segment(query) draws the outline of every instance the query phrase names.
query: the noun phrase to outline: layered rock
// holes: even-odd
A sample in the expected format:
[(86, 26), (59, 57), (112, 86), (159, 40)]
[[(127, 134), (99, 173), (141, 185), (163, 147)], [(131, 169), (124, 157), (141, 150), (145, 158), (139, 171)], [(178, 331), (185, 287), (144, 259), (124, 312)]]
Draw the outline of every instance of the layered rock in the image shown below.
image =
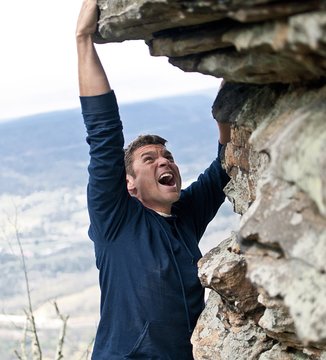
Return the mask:
[(226, 82), (213, 105), (213, 116), (219, 121), (232, 122), (231, 141), (226, 148), (224, 164), (231, 178), (225, 190), (235, 209), (242, 217), (239, 231), (207, 254), (200, 262), (199, 275), (203, 285), (211, 289), (206, 307), (192, 337), (195, 359), (261, 359), (326, 359), (326, 151), (326, 1), (303, 1), (235, 0), (223, 1), (201, 0), (196, 1), (164, 0), (98, 0), (101, 12), (98, 39), (102, 42), (145, 39), (153, 56), (167, 56), (172, 64), (186, 71), (195, 71), (224, 78)]
[[(322, 79), (318, 84), (294, 85), (252, 85), (232, 84), (220, 91), (213, 108), (213, 115), (221, 121), (229, 119), (233, 122), (232, 139), (226, 150), (225, 165), (232, 179), (225, 190), (239, 213), (243, 214), (237, 238), (247, 267), (246, 276), (258, 293), (257, 301), (264, 307), (263, 315), (255, 323), (277, 345), (253, 359), (304, 359), (320, 359), (326, 356), (326, 343), (324, 319), (326, 315), (326, 280), (325, 271), (326, 241), (325, 187), (326, 159), (324, 148), (326, 141), (326, 87)], [(218, 269), (223, 263), (227, 252), (221, 244), (214, 252), (224, 254), (209, 261), (210, 269), (201, 264), (200, 274), (202, 283), (206, 286), (206, 278), (211, 278), (211, 283), (216, 283), (219, 277), (211, 268)], [(193, 339), (196, 352), (203, 339), (196, 332)], [(223, 289), (209, 285), (225, 299)], [(208, 357), (214, 359), (215, 355), (205, 353)], [(248, 359), (247, 354), (236, 359)], [(245, 313), (241, 313), (247, 319), (251, 318)], [(245, 282), (241, 282), (239, 288), (243, 288)], [(244, 262), (238, 258), (239, 266)], [(198, 359), (205, 359), (199, 353)], [(203, 326), (201, 318), (198, 326)], [(221, 347), (217, 342), (215, 349)]]
[(200, 0), (196, 1), (164, 0), (98, 0), (101, 13), (99, 24), (99, 32), (104, 41), (120, 41), (136, 39), (143, 39), (147, 41), (152, 55), (157, 56), (163, 55), (169, 57), (171, 63), (186, 71), (195, 71), (223, 78), (230, 81), (261, 83), (281, 82), (286, 83), (316, 79), (326, 75), (325, 52), (325, 28), (326, 24), (325, 1), (311, 1), (307, 2), (255, 0), (241, 1), (234, 0), (226, 1)]
[(219, 247), (212, 250), (201, 259), (199, 274), (202, 284), (211, 289), (207, 305), (193, 334), (192, 341), (193, 341), (195, 358), (202, 359), (256, 359), (258, 355), (272, 348), (273, 342), (257, 323), (263, 312), (264, 308), (257, 300), (258, 294), (250, 280), (246, 278), (247, 266), (245, 258), (240, 252), (235, 236), (222, 242)]

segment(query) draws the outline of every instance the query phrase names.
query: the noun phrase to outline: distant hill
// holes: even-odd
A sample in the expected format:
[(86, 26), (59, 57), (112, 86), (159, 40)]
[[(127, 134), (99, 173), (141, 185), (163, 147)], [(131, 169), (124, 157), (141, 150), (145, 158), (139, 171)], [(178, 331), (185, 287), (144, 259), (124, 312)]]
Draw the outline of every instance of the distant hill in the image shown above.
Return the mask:
[[(69, 187), (85, 185), (87, 178), (88, 147), (85, 141), (86, 132), (84, 127), (80, 109), (64, 110), (21, 118), (0, 124), (1, 141), (0, 146), (1, 159), (0, 168), (0, 193), (25, 194), (35, 191), (54, 189), (61, 186)], [(214, 157), (216, 149), (217, 134), (215, 122), (209, 111), (214, 98), (204, 94), (182, 96), (129, 104), (120, 105), (120, 111), (124, 126), (125, 139), (128, 144), (136, 135), (144, 133), (156, 133), (166, 138), (169, 142), (169, 146), (184, 172), (186, 178), (190, 177)]]

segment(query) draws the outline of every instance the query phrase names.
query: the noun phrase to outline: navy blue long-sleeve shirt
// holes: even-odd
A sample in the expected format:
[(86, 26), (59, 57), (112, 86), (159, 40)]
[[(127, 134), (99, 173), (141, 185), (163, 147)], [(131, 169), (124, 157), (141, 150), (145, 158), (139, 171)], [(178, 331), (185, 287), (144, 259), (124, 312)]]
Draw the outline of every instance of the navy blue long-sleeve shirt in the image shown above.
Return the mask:
[(152, 210), (145, 207), (137, 198), (130, 196), (127, 190), (124, 158), (122, 126), (114, 93), (113, 91), (106, 94), (92, 97), (81, 97), (82, 110), (88, 135), (87, 140), (90, 147), (89, 182), (87, 192), (90, 221), (89, 236), (93, 240), (101, 290), (100, 320), (95, 341), (92, 360), (103, 360), (139, 359), (148, 360), (193, 360), (190, 338), (197, 320), (204, 306), (204, 293), (197, 275), (197, 263), (201, 256), (198, 243), (208, 224), (212, 219), (225, 198), (223, 188), (229, 179), (217, 158), (197, 181), (181, 192), (180, 199), (172, 205), (172, 217), (164, 217)]

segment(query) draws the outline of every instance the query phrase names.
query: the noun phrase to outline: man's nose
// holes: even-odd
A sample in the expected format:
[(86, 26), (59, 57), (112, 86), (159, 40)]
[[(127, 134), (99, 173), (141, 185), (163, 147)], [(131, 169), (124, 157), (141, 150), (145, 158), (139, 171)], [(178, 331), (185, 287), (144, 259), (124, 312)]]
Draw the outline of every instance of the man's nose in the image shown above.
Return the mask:
[(159, 157), (158, 162), (159, 160), (159, 166), (165, 166), (170, 164), (170, 163), (169, 159), (168, 159), (164, 157)]

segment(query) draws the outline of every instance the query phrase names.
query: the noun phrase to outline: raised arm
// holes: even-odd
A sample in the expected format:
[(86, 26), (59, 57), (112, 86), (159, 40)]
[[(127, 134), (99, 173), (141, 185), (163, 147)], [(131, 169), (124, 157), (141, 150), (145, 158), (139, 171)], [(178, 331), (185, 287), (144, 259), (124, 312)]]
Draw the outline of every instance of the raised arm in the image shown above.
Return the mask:
[(78, 19), (76, 31), (76, 36), (78, 59), (79, 92), (81, 96), (92, 96), (105, 94), (111, 90), (108, 80), (95, 48), (93, 41), (93, 36), (96, 31), (98, 16), (97, 0), (84, 0), (80, 12)]
[[(198, 180), (194, 182), (186, 189), (182, 193), (178, 206), (180, 211), (188, 212), (187, 217), (191, 218), (199, 241), (205, 230), (208, 223), (215, 215), (218, 209), (225, 199), (225, 195), (223, 190), (229, 180), (229, 177), (224, 169), (222, 168), (221, 161), (222, 154), (224, 153), (223, 149), (230, 140), (231, 127), (228, 119), (218, 117), (214, 116), (216, 120), (219, 131), (219, 149), (218, 156), (204, 173), (199, 176)], [(218, 102), (216, 101), (213, 107), (213, 115), (215, 115), (214, 108)], [(225, 83), (223, 81), (220, 90), (221, 90)]]
[(113, 238), (116, 233), (128, 203), (129, 195), (127, 191), (123, 149), (124, 141), (118, 107), (114, 93), (111, 89), (106, 75), (96, 51), (93, 41), (93, 36), (96, 31), (97, 25), (98, 12), (96, 0), (84, 0), (80, 12), (77, 24), (76, 35), (78, 58), (79, 83), (82, 112), (87, 132), (86, 140), (90, 147), (90, 162), (88, 167), (89, 179), (87, 190), (87, 199), (90, 222), (89, 236), (95, 243), (101, 243)]

